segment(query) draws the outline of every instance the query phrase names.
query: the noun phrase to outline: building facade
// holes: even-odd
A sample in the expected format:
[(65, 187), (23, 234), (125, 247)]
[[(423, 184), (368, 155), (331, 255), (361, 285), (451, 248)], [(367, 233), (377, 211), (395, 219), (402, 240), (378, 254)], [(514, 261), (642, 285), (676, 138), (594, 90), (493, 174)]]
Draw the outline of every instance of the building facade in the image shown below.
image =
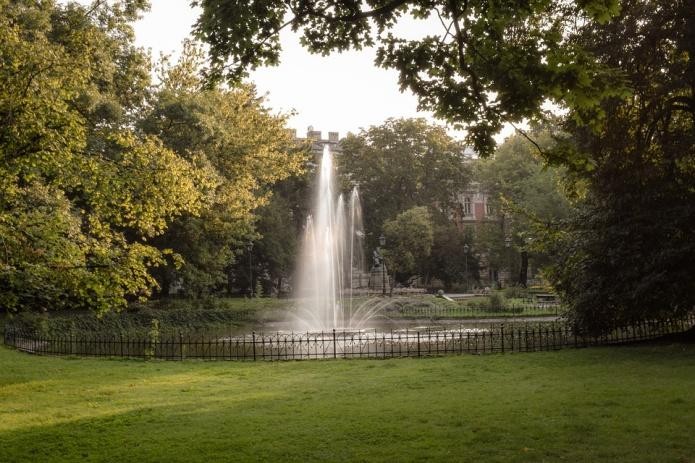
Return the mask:
[(299, 142), (307, 142), (311, 143), (310, 151), (315, 162), (318, 162), (323, 152), (324, 146), (328, 145), (332, 153), (337, 154), (343, 153), (340, 142), (339, 132), (335, 132), (331, 131), (327, 132), (327, 138), (323, 138), (323, 133), (319, 130), (314, 130), (314, 126), (309, 126), (304, 137), (298, 135), (296, 129), (289, 129), (292, 136)]

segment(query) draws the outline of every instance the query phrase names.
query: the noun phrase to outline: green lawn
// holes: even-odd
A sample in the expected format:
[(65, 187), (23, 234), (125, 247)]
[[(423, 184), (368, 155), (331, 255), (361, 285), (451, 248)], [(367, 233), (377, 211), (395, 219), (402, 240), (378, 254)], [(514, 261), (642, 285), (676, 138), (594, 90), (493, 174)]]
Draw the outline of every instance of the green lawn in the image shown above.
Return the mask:
[(644, 345), (537, 353), (416, 359), (250, 363), (216, 362), (157, 362), (32, 357), (0, 347), (0, 462), (91, 461), (175, 462), (180, 461), (452, 461), (695, 462), (695, 345), (649, 346)]

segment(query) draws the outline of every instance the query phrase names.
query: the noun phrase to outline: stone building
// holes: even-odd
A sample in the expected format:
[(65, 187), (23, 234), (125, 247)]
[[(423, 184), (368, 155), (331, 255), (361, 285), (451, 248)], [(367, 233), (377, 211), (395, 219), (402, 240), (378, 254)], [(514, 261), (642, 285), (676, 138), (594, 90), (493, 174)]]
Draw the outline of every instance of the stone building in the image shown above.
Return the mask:
[(489, 195), (483, 190), (478, 182), (472, 182), (466, 190), (457, 194), (455, 202), (455, 209), (452, 213), (452, 219), (457, 226), (462, 229), (467, 225), (475, 225), (488, 222), (498, 222), (499, 218), (494, 213), (491, 202), (489, 200)]
[[(472, 249), (472, 256), (478, 260), (480, 281), (481, 286), (492, 286), (496, 283), (502, 286), (516, 283), (518, 276), (511, 273), (513, 253), (506, 240), (510, 240), (510, 220), (508, 216), (494, 209), (490, 195), (486, 192), (478, 182), (472, 182), (466, 190), (457, 195), (454, 210), (450, 215), (451, 219), (461, 231), (468, 230), (474, 235), (474, 245), (479, 245), (478, 249)], [(491, 264), (488, 250), (480, 248), (485, 233), (494, 233), (495, 239), (502, 240), (497, 245), (504, 246), (502, 262), (496, 266)], [(529, 262), (528, 273), (528, 281), (533, 282), (536, 271), (533, 263)]]
[(296, 129), (289, 129), (293, 137), (298, 141), (302, 142), (307, 141), (311, 143), (311, 152), (315, 161), (319, 161), (325, 145), (329, 146), (332, 153), (337, 154), (343, 153), (340, 142), (339, 132), (327, 132), (327, 138), (323, 138), (323, 133), (319, 130), (314, 130), (314, 126), (309, 126), (304, 137), (298, 136)]

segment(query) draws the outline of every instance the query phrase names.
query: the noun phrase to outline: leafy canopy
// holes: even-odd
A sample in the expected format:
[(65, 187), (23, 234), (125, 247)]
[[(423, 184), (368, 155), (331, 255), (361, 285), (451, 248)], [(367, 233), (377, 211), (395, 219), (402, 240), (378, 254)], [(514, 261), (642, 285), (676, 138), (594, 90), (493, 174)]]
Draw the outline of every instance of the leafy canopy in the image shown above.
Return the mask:
[[(251, 88), (200, 90), (199, 80), (188, 64), (175, 69), (159, 88), (150, 84), (150, 58), (134, 45), (131, 23), (147, 4), (142, 1), (95, 2), (88, 7), (67, 3), (0, 0), (0, 137), (0, 306), (12, 310), (29, 309), (91, 308), (100, 312), (124, 307), (128, 300), (147, 297), (157, 285), (152, 271), (172, 257), (180, 263), (172, 248), (217, 234), (221, 239), (206, 251), (212, 257), (231, 255), (230, 244), (252, 228), (254, 210), (266, 200), (268, 186), (298, 170), (301, 162), (286, 151), (290, 136), (283, 130), (283, 118), (269, 114)], [(175, 220), (185, 232), (170, 236), (164, 235)], [(195, 254), (199, 262), (208, 260), (201, 253)], [(199, 233), (191, 223), (202, 228), (208, 235)]]
[(181, 59), (173, 65), (165, 61), (160, 64), (161, 84), (154, 93), (149, 110), (138, 124), (144, 131), (157, 137), (182, 159), (186, 159), (208, 172), (215, 181), (215, 187), (207, 196), (207, 207), (199, 214), (186, 214), (177, 219), (165, 234), (156, 241), (158, 246), (173, 249), (185, 259), (180, 269), (172, 265), (159, 277), (166, 287), (173, 281), (182, 283), (185, 294), (198, 296), (221, 288), (228, 282), (229, 268), (234, 262), (236, 250), (242, 248), (247, 240), (258, 237), (255, 228), (259, 208), (268, 203), (273, 184), (303, 171), (306, 153), (299, 148), (285, 126), (286, 116), (272, 114), (252, 86), (244, 85), (229, 89), (220, 87), (206, 88), (199, 76), (203, 65), (201, 51), (193, 42), (186, 42)]
[(372, 239), (379, 235), (383, 222), (415, 206), (426, 206), (445, 211), (452, 206), (456, 193), (463, 190), (472, 177), (463, 144), (452, 139), (443, 128), (429, 124), (423, 119), (389, 119), (381, 125), (373, 126), (357, 135), (349, 135), (341, 142), (342, 154), (337, 158), (338, 170), (343, 183), (347, 188), (358, 184), (364, 213), (365, 229)]
[(132, 32), (128, 23), (136, 17), (141, 2), (95, 3), (90, 10), (75, 4), (56, 6), (53, 2), (1, 1), (0, 6), (0, 159), (0, 236), (4, 251), (0, 256), (0, 284), (3, 306), (10, 309), (27, 308), (91, 307), (101, 311), (124, 305), (126, 297), (146, 296), (154, 283), (148, 268), (162, 262), (167, 251), (154, 248), (146, 242), (163, 231), (168, 221), (185, 212), (195, 214), (200, 210), (208, 183), (195, 166), (166, 149), (157, 139), (139, 135), (132, 127), (133, 115), (144, 101), (149, 86), (148, 58), (132, 46)]
[(692, 1), (624, 1), (621, 16), (607, 25), (587, 25), (576, 40), (608, 65), (620, 68), (630, 85), (630, 99), (605, 101), (602, 106), (608, 116), (602, 130), (593, 132), (569, 120), (565, 130), (572, 135), (566, 147), (579, 151), (593, 167), (589, 175), (579, 170), (570, 170), (581, 185), (582, 196), (576, 210), (554, 241), (552, 250), (556, 253), (556, 265), (551, 276), (556, 287), (570, 303), (572, 317), (578, 326), (590, 332), (601, 332), (626, 323), (653, 318), (682, 316), (695, 308), (695, 247), (692, 236), (695, 225), (695, 46), (695, 6)]
[(389, 270), (402, 280), (416, 273), (422, 269), (422, 265), (431, 252), (434, 234), (434, 228), (431, 215), (427, 207), (419, 206), (404, 211), (391, 220), (384, 222), (383, 229), (386, 240), (386, 249), (384, 253)]
[[(570, 39), (583, 24), (606, 21), (619, 12), (619, 0), (527, 0), (512, 2), (481, 0), (454, 1), (448, 0), (288, 0), (197, 0), (192, 3), (204, 9), (196, 25), (196, 34), (210, 46), (211, 67), (209, 78), (239, 81), (252, 68), (279, 63), (281, 48), (278, 32), (286, 26), (300, 33), (302, 44), (311, 52), (324, 54), (373, 46), (377, 47), (376, 65), (398, 71), (401, 90), (409, 90), (418, 97), (420, 108), (433, 111), (436, 116), (468, 131), (468, 141), (483, 157), (492, 154), (495, 144), (493, 137), (506, 123), (540, 116), (542, 104), (549, 99), (562, 106), (574, 109), (577, 120), (594, 125), (600, 123), (605, 114), (599, 104), (603, 98), (624, 94), (619, 76)], [(427, 20), (434, 24), (432, 34), (418, 39), (408, 39), (398, 35), (397, 25), (410, 20)]]

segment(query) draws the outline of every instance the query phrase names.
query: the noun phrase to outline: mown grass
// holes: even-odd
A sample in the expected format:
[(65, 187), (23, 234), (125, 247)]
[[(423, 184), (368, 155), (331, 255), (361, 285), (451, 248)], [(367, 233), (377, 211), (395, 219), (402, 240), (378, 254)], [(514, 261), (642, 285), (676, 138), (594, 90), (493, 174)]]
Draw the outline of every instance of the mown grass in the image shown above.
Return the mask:
[(0, 347), (0, 462), (47, 461), (402, 461), (451, 461), (692, 462), (695, 457), (695, 345), (647, 346), (643, 345), (522, 354), (413, 359), (255, 363), (213, 362), (155, 362), (34, 357)]

